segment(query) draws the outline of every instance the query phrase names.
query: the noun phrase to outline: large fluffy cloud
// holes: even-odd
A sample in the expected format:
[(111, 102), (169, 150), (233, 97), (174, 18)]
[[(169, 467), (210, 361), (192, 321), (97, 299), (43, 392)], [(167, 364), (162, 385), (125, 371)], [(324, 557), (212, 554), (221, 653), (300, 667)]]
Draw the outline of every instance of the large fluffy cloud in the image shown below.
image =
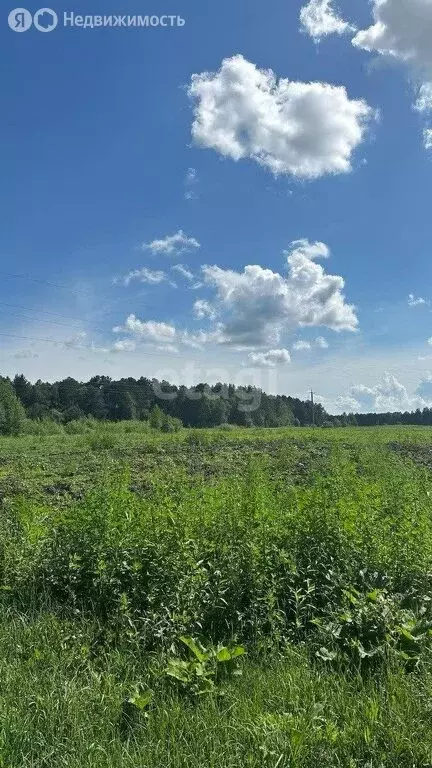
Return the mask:
[(221, 340), (227, 344), (246, 347), (273, 346), (279, 342), (282, 332), (305, 326), (325, 326), (336, 331), (355, 331), (358, 324), (354, 306), (347, 304), (343, 293), (344, 281), (342, 277), (327, 274), (322, 266), (314, 261), (318, 258), (329, 257), (329, 248), (323, 243), (312, 243), (306, 240), (294, 241), (286, 255), (288, 275), (284, 276), (258, 265), (247, 265), (243, 272), (212, 266), (203, 267), (205, 282), (216, 290), (216, 301), (219, 314), (223, 321), (220, 330)]
[(372, 115), (372, 110), (364, 100), (350, 100), (344, 87), (317, 82), (307, 83), (280, 79), (270, 70), (262, 70), (239, 54), (223, 60), (220, 70), (215, 73), (206, 72), (192, 75), (189, 95), (196, 104), (192, 132), (194, 140), (203, 147), (210, 148), (236, 161), (247, 158), (254, 160), (275, 174), (288, 174), (296, 177), (313, 179), (328, 174), (350, 172), (353, 152), (363, 140), (368, 122)]
[[(356, 331), (358, 324), (355, 307), (347, 302), (344, 295), (344, 281), (341, 276), (328, 274), (317, 260), (330, 258), (328, 245), (303, 239), (294, 241), (284, 254), (286, 261), (286, 274), (281, 274), (257, 265), (247, 265), (241, 273), (215, 265), (202, 267), (204, 284), (214, 295), (196, 300), (193, 306), (194, 317), (208, 322), (206, 330), (200, 329), (191, 333), (184, 329), (178, 329), (165, 322), (139, 319), (135, 314), (130, 314), (124, 324), (113, 329), (115, 333), (125, 333), (139, 344), (179, 344), (201, 348), (206, 345), (228, 345), (238, 350), (251, 349), (255, 355), (250, 357), (251, 364), (271, 366), (279, 362), (287, 362), (290, 354), (279, 346), (282, 336), (304, 327), (326, 327), (335, 331)], [(293, 347), (298, 350), (314, 346), (324, 349), (328, 347), (327, 340), (320, 336), (312, 342), (301, 342)]]
[(358, 31), (353, 40), (355, 46), (382, 54), (391, 56), (415, 66), (419, 71), (432, 76), (432, 0), (373, 0), (373, 10), (374, 24), (364, 30)]
[[(373, 13), (374, 23), (368, 28), (357, 32), (352, 44), (366, 50), (395, 58), (409, 66), (412, 73), (421, 84), (419, 90), (415, 107), (419, 112), (427, 113), (432, 112), (432, 0), (373, 0)], [(423, 133), (425, 149), (432, 149), (432, 128), (426, 128)]]
[(371, 386), (366, 386), (362, 384), (351, 386), (347, 393), (332, 399), (317, 395), (317, 401), (321, 402), (328, 412), (333, 413), (351, 412), (374, 413), (411, 411), (428, 407), (432, 405), (432, 374), (428, 373), (420, 382), (414, 392), (410, 393), (405, 385), (401, 383), (395, 375), (385, 372), (379, 382)]
[(357, 402), (358, 408), (352, 409), (365, 412), (383, 412), (410, 411), (419, 407), (423, 407), (425, 403), (422, 398), (416, 395), (413, 396), (409, 394), (405, 386), (393, 375), (386, 372), (380, 382), (373, 387), (369, 387), (362, 385), (353, 386), (350, 391), (350, 396)]
[(355, 28), (339, 16), (332, 4), (331, 0), (311, 0), (300, 10), (300, 20), (302, 29), (317, 41), (326, 36), (333, 34), (337, 34), (341, 35), (355, 30)]

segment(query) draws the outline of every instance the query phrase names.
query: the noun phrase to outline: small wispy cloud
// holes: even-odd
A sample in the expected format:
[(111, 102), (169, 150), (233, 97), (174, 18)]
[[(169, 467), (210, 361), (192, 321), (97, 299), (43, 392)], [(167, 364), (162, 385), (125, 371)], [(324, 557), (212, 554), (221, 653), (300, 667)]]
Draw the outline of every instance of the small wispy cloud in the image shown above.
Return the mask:
[(186, 173), (184, 182), (185, 194), (185, 200), (192, 200), (198, 198), (197, 190), (197, 186), (199, 183), (197, 172), (195, 168), (189, 168)]
[(14, 358), (18, 360), (33, 359), (37, 358), (40, 356), (39, 355), (31, 350), (27, 349), (22, 349), (24, 350), (19, 350), (15, 353), (13, 355)]
[(424, 148), (428, 150), (432, 150), (432, 128), (428, 128), (424, 129), (423, 134)]
[(277, 366), (289, 363), (291, 359), (290, 355), (287, 349), (275, 349), (265, 352), (251, 352), (248, 356), (249, 363), (256, 367), (262, 367), (273, 368)]
[(171, 256), (201, 248), (201, 246), (196, 238), (187, 236), (181, 229), (173, 235), (151, 241), (151, 242), (142, 244), (142, 250), (149, 250), (154, 255), (164, 255)]
[(329, 348), (329, 344), (325, 338), (321, 336), (315, 339), (315, 345), (318, 347), (322, 349), (327, 349)]
[(428, 304), (428, 303), (424, 298), (420, 297), (415, 297), (415, 295), (411, 293), (408, 297), (408, 305), (411, 307), (415, 307)]
[(76, 334), (72, 337), (62, 342), (62, 345), (67, 349), (84, 349), (88, 346), (87, 333), (83, 331)]
[(311, 345), (309, 342), (305, 341), (298, 341), (293, 344), (293, 350), (296, 351), (307, 351), (311, 350)]
[(190, 281), (194, 280), (194, 275), (191, 271), (187, 265), (181, 264), (175, 264), (177, 265), (173, 265), (172, 270), (175, 271), (181, 275), (187, 280)]
[(136, 348), (136, 342), (132, 340), (127, 339), (123, 339), (115, 342), (113, 346), (111, 351), (115, 353), (122, 352), (133, 352)]
[(82, 331), (74, 335), (74, 336), (59, 343), (62, 348), (69, 351), (76, 350), (86, 351), (86, 353), (103, 354), (110, 352), (110, 348), (106, 346), (101, 346), (90, 340), (86, 332)]
[(298, 341), (293, 344), (293, 351), (310, 351), (313, 347), (321, 349), (329, 349), (329, 344), (323, 336), (319, 336), (312, 341), (308, 341), (302, 340)]
[(130, 285), (131, 282), (136, 281), (152, 285), (156, 285), (168, 281), (167, 275), (163, 271), (157, 270), (152, 270), (146, 267), (144, 267), (139, 269), (133, 270), (122, 277), (114, 279), (114, 284), (120, 284), (126, 287)]

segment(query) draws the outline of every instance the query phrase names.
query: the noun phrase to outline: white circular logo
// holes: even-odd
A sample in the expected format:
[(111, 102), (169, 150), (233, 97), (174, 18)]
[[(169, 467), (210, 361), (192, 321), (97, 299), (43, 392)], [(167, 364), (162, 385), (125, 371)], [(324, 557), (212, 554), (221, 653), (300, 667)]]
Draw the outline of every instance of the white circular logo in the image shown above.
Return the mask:
[(8, 18), (8, 23), (11, 29), (16, 32), (24, 32), (29, 30), (32, 25), (32, 16), (30, 12), (26, 9), (22, 8), (16, 8), (9, 13)]
[(58, 18), (57, 13), (53, 10), (49, 8), (42, 8), (35, 13), (33, 18), (34, 26), (41, 32), (49, 32), (53, 30), (57, 27), (58, 22)]

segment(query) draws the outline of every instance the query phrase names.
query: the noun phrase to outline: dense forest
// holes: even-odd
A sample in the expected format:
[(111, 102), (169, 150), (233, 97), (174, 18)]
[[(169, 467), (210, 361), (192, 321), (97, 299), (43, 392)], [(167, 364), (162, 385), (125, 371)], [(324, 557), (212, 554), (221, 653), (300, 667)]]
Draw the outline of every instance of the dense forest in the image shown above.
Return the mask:
[(116, 381), (106, 376), (97, 376), (84, 383), (71, 378), (52, 383), (38, 381), (33, 384), (22, 375), (16, 375), (14, 379), (0, 378), (0, 434), (18, 432), (17, 424), (23, 419), (52, 421), (63, 424), (87, 418), (112, 421), (133, 420), (147, 421), (156, 428), (168, 430), (181, 427), (211, 427), (229, 424), (249, 427), (309, 426), (313, 423), (319, 427), (369, 426), (406, 424), (417, 425), (432, 425), (432, 409), (426, 408), (412, 412), (345, 414), (334, 416), (327, 413), (321, 404), (315, 403), (313, 410), (310, 402), (283, 395), (269, 395), (253, 387), (239, 387), (219, 383), (213, 386), (202, 383), (194, 387), (176, 386), (164, 381), (142, 377), (138, 379), (127, 378)]
[[(32, 385), (23, 375), (17, 375), (10, 383), (28, 418), (33, 419), (51, 419), (63, 423), (87, 417), (103, 420), (117, 421), (124, 420), (155, 420), (159, 413), (181, 421), (185, 427), (210, 427), (228, 423), (240, 426), (257, 426), (270, 427), (311, 424), (312, 419), (311, 404), (291, 397), (268, 395), (253, 387), (237, 387), (220, 383), (212, 386), (202, 383), (194, 387), (174, 386), (167, 382), (142, 377), (137, 380), (129, 377), (116, 382), (105, 376), (97, 376), (84, 383), (79, 382), (72, 378), (53, 383), (38, 381)], [(322, 406), (317, 403), (314, 408), (314, 419), (320, 425), (329, 418)]]

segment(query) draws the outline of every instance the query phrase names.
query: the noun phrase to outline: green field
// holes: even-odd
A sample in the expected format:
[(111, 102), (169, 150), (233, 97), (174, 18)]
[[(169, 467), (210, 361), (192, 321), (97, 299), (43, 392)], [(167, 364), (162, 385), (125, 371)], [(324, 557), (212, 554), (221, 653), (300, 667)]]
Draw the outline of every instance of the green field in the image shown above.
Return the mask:
[(0, 768), (44, 767), (255, 768), (432, 768), (432, 428), (318, 429), (216, 429), (161, 435), (138, 423), (119, 423), (73, 435), (40, 435), (0, 439)]

